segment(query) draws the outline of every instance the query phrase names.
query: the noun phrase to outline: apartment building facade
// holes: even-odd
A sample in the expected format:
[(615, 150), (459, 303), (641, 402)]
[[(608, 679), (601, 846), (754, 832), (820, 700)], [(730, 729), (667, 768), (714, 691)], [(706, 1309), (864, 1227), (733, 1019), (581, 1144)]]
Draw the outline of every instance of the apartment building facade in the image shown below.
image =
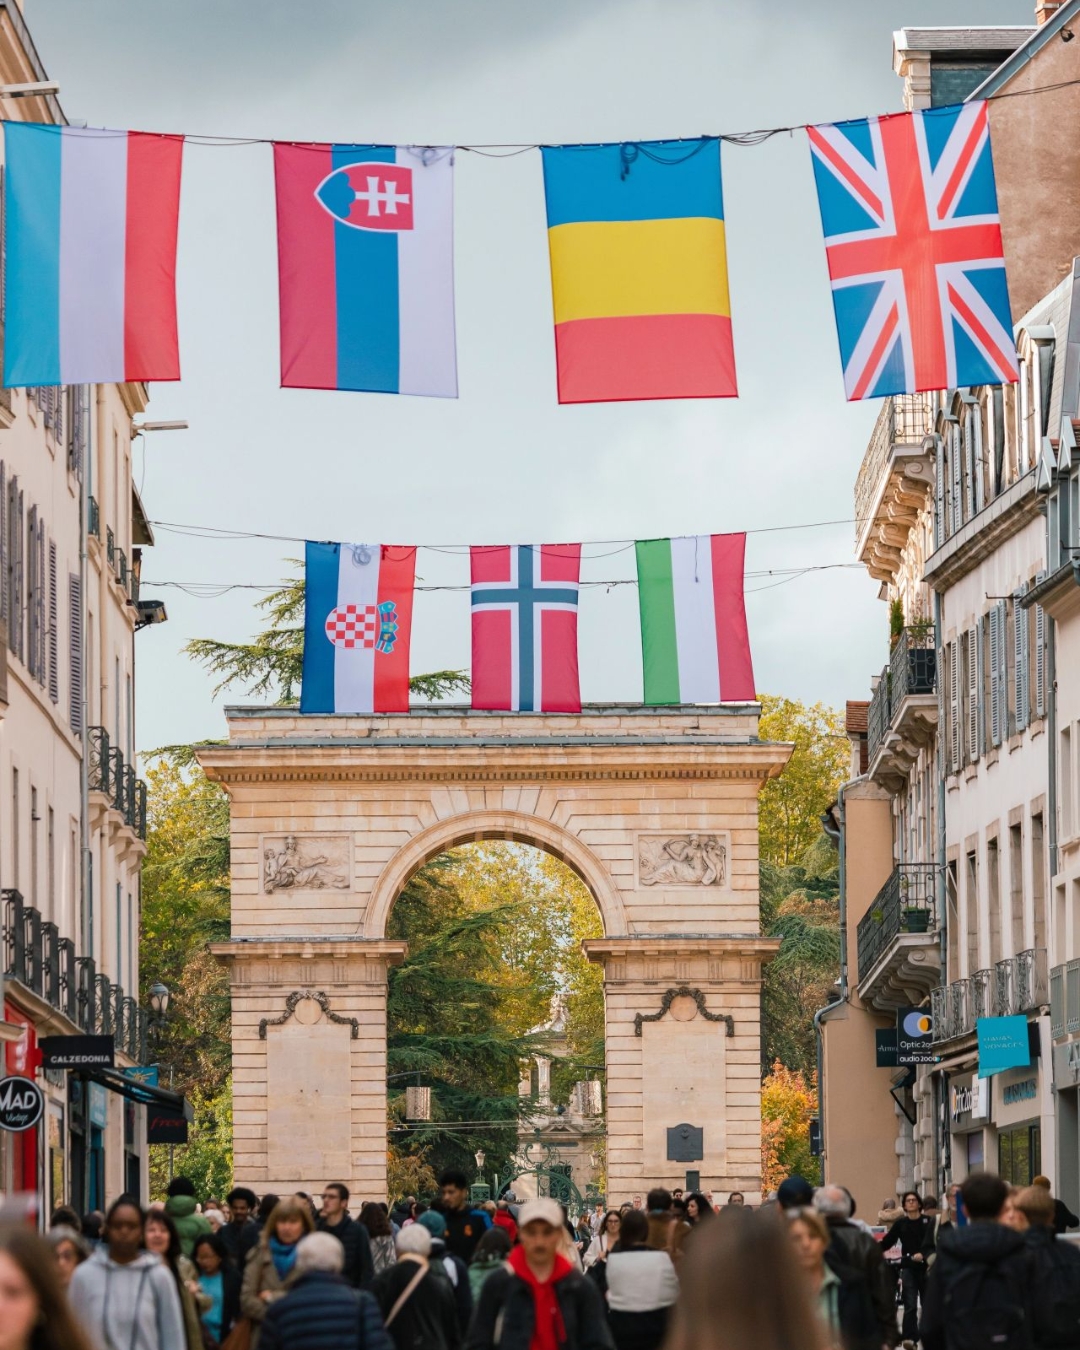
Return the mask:
[[(1060, 1141), (1052, 1056), (1049, 965), (1056, 960), (1053, 863), (1056, 816), (1049, 754), (1054, 693), (1052, 623), (1040, 599), (1047, 580), (1045, 498), (1051, 473), (1044, 465), (1042, 495), (1037, 488), (1044, 439), (1076, 406), (1074, 270), (1078, 225), (1052, 208), (1051, 195), (1080, 174), (1069, 153), (1049, 166), (1053, 140), (1043, 131), (1058, 99), (1073, 113), (1080, 62), (1069, 46), (1080, 3), (1040, 4), (1031, 29), (904, 29), (894, 35), (894, 66), (904, 80), (905, 106), (918, 108), (1000, 93), (1048, 92), (992, 102), (990, 113), (1007, 261), (1022, 375), (1017, 386), (952, 390), (885, 401), (856, 483), (857, 551), (890, 605), (890, 662), (875, 682), (868, 710), (866, 770), (843, 793), (841, 801), (886, 796), (891, 829), (849, 817), (843, 839), (848, 874), (865, 880), (847, 896), (847, 926), (854, 940), (849, 979), (837, 1003), (821, 1014), (825, 1060), (838, 1022), (861, 1015), (867, 1028), (853, 1100), (890, 1097), (896, 1119), (874, 1179), (895, 1163), (885, 1191), (916, 1185), (934, 1191), (984, 1166), (1022, 1183), (1041, 1170), (1055, 1178)], [(980, 1018), (1019, 1014), (1029, 1020), (1030, 1065), (986, 1080), (978, 1078), (975, 1023)], [(881, 1044), (905, 1007), (932, 1011), (934, 1065), (891, 1067)], [(824, 1128), (827, 1173), (835, 1179), (864, 1164), (855, 1135), (829, 1126), (826, 1082)], [(1080, 1028), (1080, 969), (1077, 965), (1076, 1020)]]
[[(153, 539), (132, 480), (131, 459), (135, 420), (147, 405), (146, 387), (130, 385), (0, 390), (0, 893), (3, 927), (3, 1012), (0, 1029), (6, 1074), (33, 1077), (45, 1094), (44, 1114), (34, 1127), (17, 1133), (0, 1129), (0, 1191), (37, 1191), (44, 1214), (62, 1202), (94, 1207), (124, 1191), (146, 1196), (146, 1107), (134, 1101), (122, 1071), (146, 1062), (148, 1018), (138, 999), (139, 873), (146, 846), (146, 789), (135, 773), (135, 634), (153, 607), (139, 598), (141, 551)], [(117, 1070), (90, 1081), (68, 1071), (42, 1069), (39, 1041), (47, 1035), (105, 1034), (115, 1037)], [(0, 84), (46, 79), (19, 5), (0, 2)], [(4, 116), (47, 122), (64, 120), (52, 95), (4, 102)]]

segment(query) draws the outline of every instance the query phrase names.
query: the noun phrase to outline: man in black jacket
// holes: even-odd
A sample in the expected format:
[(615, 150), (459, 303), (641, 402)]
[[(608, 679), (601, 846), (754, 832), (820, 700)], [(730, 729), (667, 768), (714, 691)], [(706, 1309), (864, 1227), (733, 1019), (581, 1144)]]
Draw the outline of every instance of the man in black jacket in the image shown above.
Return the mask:
[(906, 1191), (901, 1198), (903, 1216), (893, 1223), (880, 1245), (882, 1251), (889, 1251), (899, 1243), (901, 1250), (900, 1274), (903, 1306), (903, 1343), (906, 1350), (913, 1350), (918, 1337), (918, 1305), (923, 1296), (928, 1266), (928, 1253), (933, 1247), (933, 1222), (922, 1214), (922, 1198), (914, 1191)]
[(1037, 1350), (1059, 1350), (1080, 1345), (1080, 1250), (1070, 1242), (1058, 1240), (1056, 1230), (1056, 1203), (1049, 1190), (1037, 1182), (1014, 1197), (1014, 1205), (1030, 1225), (1024, 1235), (1031, 1262), (1031, 1285), (1034, 1316), (1033, 1341)]
[(471, 1206), (469, 1183), (464, 1173), (455, 1169), (448, 1169), (439, 1176), (440, 1200), (438, 1206), (446, 1222), (445, 1242), (448, 1250), (468, 1265), (482, 1236), (491, 1225), (491, 1221), (485, 1211)]
[(331, 1183), (325, 1187), (322, 1196), (323, 1208), (316, 1224), (317, 1231), (331, 1234), (341, 1242), (345, 1253), (344, 1276), (354, 1287), (364, 1289), (369, 1287), (374, 1277), (374, 1268), (369, 1236), (365, 1227), (350, 1217), (348, 1213), (349, 1189), (342, 1183)]
[(238, 1186), (229, 1192), (226, 1198), (230, 1211), (230, 1220), (219, 1229), (219, 1234), (238, 1270), (242, 1272), (249, 1252), (259, 1241), (260, 1229), (253, 1216), (259, 1202), (254, 1192), (244, 1186)]
[(520, 1240), (503, 1268), (492, 1272), (482, 1284), (479, 1302), (464, 1347), (469, 1350), (530, 1350), (537, 1324), (557, 1327), (559, 1350), (613, 1350), (613, 1342), (599, 1291), (558, 1252), (563, 1217), (558, 1203), (548, 1198), (523, 1203), (518, 1219)]
[(369, 1293), (352, 1289), (341, 1277), (344, 1259), (344, 1245), (326, 1234), (314, 1233), (301, 1240), (296, 1253), (297, 1280), (286, 1294), (268, 1306), (261, 1328), (259, 1343), (263, 1350), (394, 1350), (376, 1303)]
[(376, 1276), (372, 1290), (396, 1350), (457, 1350), (460, 1338), (453, 1294), (449, 1281), (440, 1264), (429, 1262), (432, 1240), (429, 1230), (418, 1222), (403, 1228), (396, 1240), (399, 1261)]
[(868, 1232), (851, 1222), (851, 1197), (844, 1187), (830, 1185), (818, 1189), (814, 1194), (814, 1206), (827, 1223), (830, 1240), (829, 1250), (838, 1265), (857, 1274), (864, 1282), (872, 1304), (879, 1329), (882, 1345), (895, 1346), (898, 1340), (893, 1287), (883, 1253), (883, 1247)]
[(1009, 1195), (1007, 1184), (995, 1174), (982, 1173), (967, 1177), (961, 1188), (961, 1198), (970, 1223), (966, 1227), (939, 1230), (936, 1259), (927, 1277), (919, 1332), (924, 1350), (985, 1350), (992, 1345), (1000, 1350), (1031, 1350), (1033, 1321), (1031, 1285), (1031, 1262), (1023, 1234), (1000, 1223)]

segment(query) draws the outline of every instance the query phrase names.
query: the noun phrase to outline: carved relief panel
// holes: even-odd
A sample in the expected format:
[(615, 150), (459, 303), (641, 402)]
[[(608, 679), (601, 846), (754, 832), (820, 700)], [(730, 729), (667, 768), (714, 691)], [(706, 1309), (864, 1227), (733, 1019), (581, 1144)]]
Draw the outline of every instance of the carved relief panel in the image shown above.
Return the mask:
[(725, 833), (693, 833), (681, 834), (637, 834), (636, 849), (639, 885), (664, 888), (708, 886), (723, 889), (730, 889), (730, 836)]
[(268, 895), (283, 891), (349, 890), (351, 883), (351, 853), (349, 835), (288, 835), (263, 835), (260, 848), (262, 891)]

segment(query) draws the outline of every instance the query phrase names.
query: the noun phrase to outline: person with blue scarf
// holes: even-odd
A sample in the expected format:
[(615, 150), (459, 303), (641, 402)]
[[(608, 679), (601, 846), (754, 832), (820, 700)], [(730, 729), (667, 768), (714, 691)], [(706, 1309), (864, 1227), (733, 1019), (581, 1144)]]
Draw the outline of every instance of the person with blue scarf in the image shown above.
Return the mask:
[(268, 1306), (288, 1292), (298, 1277), (296, 1267), (297, 1248), (301, 1239), (315, 1229), (309, 1204), (295, 1197), (279, 1200), (267, 1221), (258, 1245), (249, 1255), (244, 1273), (241, 1295), (241, 1311), (252, 1323), (251, 1350), (257, 1346), (263, 1320)]

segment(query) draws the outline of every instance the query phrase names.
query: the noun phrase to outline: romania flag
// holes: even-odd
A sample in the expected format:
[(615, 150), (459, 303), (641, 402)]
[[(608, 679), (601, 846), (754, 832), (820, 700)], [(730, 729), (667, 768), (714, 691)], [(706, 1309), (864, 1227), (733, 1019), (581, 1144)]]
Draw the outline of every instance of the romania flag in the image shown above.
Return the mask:
[(737, 394), (729, 301), (719, 139), (543, 147), (560, 403), (699, 397), (732, 397)]

